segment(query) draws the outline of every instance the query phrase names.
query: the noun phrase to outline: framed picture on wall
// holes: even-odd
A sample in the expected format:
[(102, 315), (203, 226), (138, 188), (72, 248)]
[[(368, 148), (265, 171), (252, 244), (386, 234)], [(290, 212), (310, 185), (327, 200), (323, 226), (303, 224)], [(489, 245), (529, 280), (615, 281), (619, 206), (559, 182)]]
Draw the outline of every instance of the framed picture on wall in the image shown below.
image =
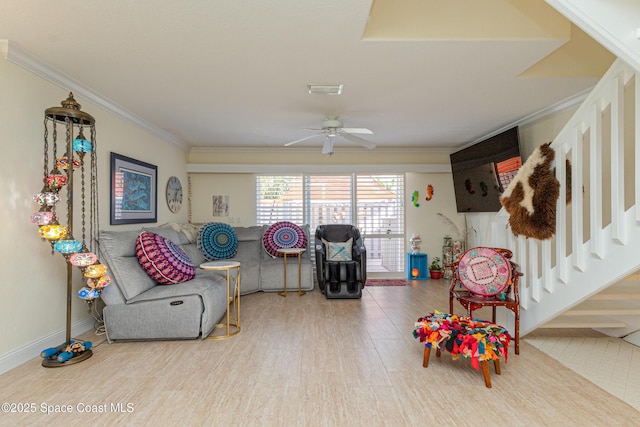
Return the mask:
[(110, 225), (124, 224), (157, 222), (157, 166), (111, 152), (111, 206)]
[(225, 195), (213, 195), (213, 217), (229, 217), (229, 196)]

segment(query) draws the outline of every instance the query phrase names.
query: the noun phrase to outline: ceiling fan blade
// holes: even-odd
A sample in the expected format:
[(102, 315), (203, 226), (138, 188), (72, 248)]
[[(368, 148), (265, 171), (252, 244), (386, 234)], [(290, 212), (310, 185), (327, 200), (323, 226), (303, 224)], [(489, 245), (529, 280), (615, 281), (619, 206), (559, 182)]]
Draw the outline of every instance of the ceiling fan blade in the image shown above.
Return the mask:
[(302, 142), (320, 135), (322, 135), (322, 133), (318, 133), (316, 134), (299, 139), (285, 144), (284, 146), (289, 146)]
[(376, 147), (376, 144), (351, 134), (345, 132), (341, 132), (340, 135), (346, 139), (350, 141), (363, 146), (367, 148), (372, 149)]
[(324, 142), (322, 150), (322, 154), (329, 154), (329, 155), (333, 154), (333, 148), (332, 139), (330, 138), (326, 138), (325, 142)]
[(347, 133), (354, 134), (372, 134), (374, 133), (370, 130), (366, 128), (342, 128), (343, 131)]

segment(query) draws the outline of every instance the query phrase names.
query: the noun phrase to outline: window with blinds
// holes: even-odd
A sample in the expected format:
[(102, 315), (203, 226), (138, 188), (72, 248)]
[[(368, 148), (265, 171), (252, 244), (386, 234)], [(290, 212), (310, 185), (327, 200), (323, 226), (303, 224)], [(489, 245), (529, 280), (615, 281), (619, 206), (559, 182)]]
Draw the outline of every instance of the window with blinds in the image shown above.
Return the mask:
[(367, 272), (372, 273), (396, 273), (404, 271), (404, 175), (374, 175), (351, 174), (347, 175), (311, 175), (273, 176), (257, 175), (256, 180), (257, 210), (257, 225), (270, 224), (279, 221), (288, 221), (300, 224), (310, 224), (312, 237), (317, 226), (323, 224), (355, 224), (364, 236), (367, 249)]
[(307, 218), (312, 230), (315, 230), (318, 225), (327, 224), (353, 224), (352, 215), (354, 202), (353, 191), (353, 179), (352, 175), (331, 176), (321, 175), (315, 175), (305, 177), (306, 185), (305, 193), (307, 196), (307, 202), (309, 214)]
[(289, 221), (298, 224), (305, 224), (304, 210), (303, 185), (302, 175), (292, 176), (263, 176), (259, 175), (256, 177), (257, 213), (257, 225), (270, 224), (280, 221)]

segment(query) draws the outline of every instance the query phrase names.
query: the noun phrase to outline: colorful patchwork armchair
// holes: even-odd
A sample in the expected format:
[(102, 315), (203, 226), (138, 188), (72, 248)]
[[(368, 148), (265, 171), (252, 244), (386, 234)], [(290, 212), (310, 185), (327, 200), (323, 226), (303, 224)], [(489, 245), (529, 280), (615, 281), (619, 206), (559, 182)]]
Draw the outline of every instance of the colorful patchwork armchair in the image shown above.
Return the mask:
[(496, 307), (504, 307), (514, 313), (514, 330), (515, 354), (519, 354), (519, 331), (520, 309), (518, 283), (523, 273), (519, 271), (519, 265), (511, 260), (513, 254), (510, 250), (501, 248), (476, 247), (469, 250), (455, 263), (446, 265), (452, 270), (452, 279), (449, 291), (449, 312), (453, 315), (454, 300), (459, 301), (466, 310), (469, 317), (473, 317), (473, 311), (485, 307), (492, 307), (492, 321), (496, 323)]

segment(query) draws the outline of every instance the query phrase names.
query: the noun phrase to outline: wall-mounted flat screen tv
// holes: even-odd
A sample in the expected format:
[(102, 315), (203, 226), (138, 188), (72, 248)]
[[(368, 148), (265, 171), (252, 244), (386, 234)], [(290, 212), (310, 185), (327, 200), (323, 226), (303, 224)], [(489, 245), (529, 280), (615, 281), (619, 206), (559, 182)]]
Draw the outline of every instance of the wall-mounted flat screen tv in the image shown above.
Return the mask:
[(501, 208), (500, 197), (511, 181), (522, 164), (519, 146), (518, 126), (484, 140), (450, 155), (456, 202), (458, 212), (498, 212)]

